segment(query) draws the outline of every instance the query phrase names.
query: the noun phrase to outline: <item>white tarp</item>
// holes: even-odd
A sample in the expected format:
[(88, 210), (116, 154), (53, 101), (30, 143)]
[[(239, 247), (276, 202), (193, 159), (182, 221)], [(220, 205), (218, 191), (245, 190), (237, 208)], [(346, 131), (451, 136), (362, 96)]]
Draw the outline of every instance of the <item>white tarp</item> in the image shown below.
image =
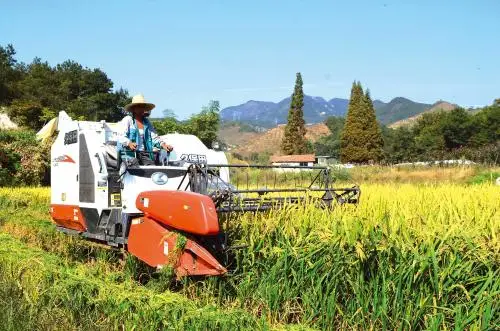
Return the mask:
[(71, 122), (72, 120), (66, 112), (62, 111), (61, 110), (58, 117), (52, 119), (46, 124), (37, 132), (36, 137), (39, 140), (45, 141), (49, 138), (55, 133), (53, 132), (59, 131), (66, 122)]
[[(17, 129), (18, 127), (15, 123), (11, 121), (7, 114), (3, 113), (0, 112), (0, 129)], [(3, 111), (3, 108), (2, 109)]]

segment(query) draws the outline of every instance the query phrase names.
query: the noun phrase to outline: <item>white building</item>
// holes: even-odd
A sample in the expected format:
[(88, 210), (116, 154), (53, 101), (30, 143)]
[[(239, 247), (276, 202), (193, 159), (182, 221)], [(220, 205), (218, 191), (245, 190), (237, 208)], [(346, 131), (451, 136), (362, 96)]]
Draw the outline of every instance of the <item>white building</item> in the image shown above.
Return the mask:
[[(317, 162), (314, 154), (304, 154), (302, 155), (292, 155), (276, 156), (272, 156), (270, 162), (271, 160), (272, 165), (277, 166), (314, 166)], [(288, 169), (276, 169), (282, 171), (289, 171), (293, 172), (296, 171), (300, 171), (300, 169), (286, 168)]]
[(325, 166), (338, 163), (338, 161), (335, 157), (331, 156), (323, 155), (325, 156), (316, 156), (316, 160), (317, 164), (321, 166)]

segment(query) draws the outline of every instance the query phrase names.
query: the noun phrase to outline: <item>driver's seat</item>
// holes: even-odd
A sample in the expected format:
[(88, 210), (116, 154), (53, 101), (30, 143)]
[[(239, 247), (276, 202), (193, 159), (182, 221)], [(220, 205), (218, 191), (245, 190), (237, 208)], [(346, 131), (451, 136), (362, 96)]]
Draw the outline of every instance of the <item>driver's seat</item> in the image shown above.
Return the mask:
[(108, 143), (104, 145), (104, 155), (106, 166), (109, 169), (118, 170), (120, 165), (120, 153), (117, 151), (116, 146), (111, 143)]

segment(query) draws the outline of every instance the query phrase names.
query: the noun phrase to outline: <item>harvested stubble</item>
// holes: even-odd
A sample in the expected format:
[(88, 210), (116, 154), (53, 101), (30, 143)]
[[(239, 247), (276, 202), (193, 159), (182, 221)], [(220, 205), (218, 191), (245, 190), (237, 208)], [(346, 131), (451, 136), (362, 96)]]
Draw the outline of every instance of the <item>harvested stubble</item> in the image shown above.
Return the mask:
[[(347, 206), (328, 212), (308, 206), (298, 209), (293, 208), (262, 214), (249, 214), (231, 219), (234, 244), (245, 243), (249, 246), (237, 252), (236, 271), (233, 277), (207, 279), (203, 281), (186, 279), (177, 289), (184, 298), (192, 298), (202, 304), (241, 308), (252, 316), (262, 318), (273, 324), (299, 323), (322, 329), (350, 328), (355, 329), (383, 328), (394, 329), (439, 329), (446, 328), (493, 329), (500, 324), (500, 193), (500, 188), (490, 185), (459, 186), (451, 185), (364, 185), (361, 203), (358, 207)], [(13, 204), (10, 193), (0, 192), (0, 202)], [(18, 198), (24, 200), (30, 191), (23, 191)]]

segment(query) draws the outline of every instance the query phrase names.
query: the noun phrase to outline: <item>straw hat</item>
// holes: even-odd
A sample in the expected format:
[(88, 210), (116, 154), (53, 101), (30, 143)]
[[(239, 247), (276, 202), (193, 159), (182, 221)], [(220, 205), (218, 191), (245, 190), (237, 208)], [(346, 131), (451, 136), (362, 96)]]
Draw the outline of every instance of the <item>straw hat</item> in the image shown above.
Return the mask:
[(141, 94), (136, 94), (138, 95), (133, 96), (132, 101), (131, 103), (126, 105), (124, 108), (126, 111), (130, 111), (130, 108), (136, 105), (143, 105), (145, 106), (147, 110), (151, 110), (156, 107), (155, 106), (154, 104), (146, 102), (146, 101), (143, 95)]

